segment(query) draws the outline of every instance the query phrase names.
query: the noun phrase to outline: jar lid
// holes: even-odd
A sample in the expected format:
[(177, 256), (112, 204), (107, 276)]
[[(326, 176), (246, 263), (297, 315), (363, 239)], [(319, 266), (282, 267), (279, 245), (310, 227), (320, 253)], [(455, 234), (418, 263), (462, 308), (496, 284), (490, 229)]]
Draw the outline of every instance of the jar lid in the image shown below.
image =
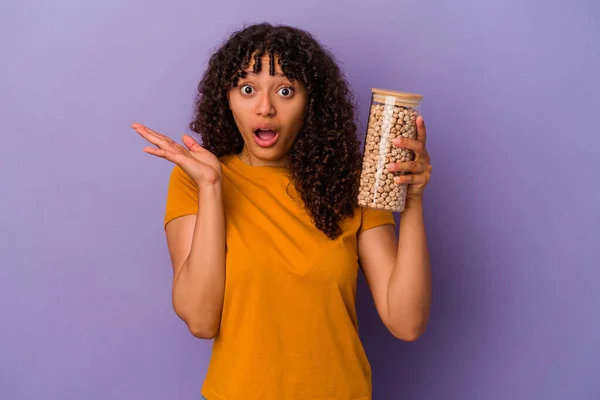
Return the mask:
[(378, 102), (376, 103), (394, 104), (398, 106), (409, 107), (414, 107), (418, 106), (423, 96), (418, 94), (405, 92), (396, 91), (374, 88), (372, 88), (373, 96), (373, 101)]

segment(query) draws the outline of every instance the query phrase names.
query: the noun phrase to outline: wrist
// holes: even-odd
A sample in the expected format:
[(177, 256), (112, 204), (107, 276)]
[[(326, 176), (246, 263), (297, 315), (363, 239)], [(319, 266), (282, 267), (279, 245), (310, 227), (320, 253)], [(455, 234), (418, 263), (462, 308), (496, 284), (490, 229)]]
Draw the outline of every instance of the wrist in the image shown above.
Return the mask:
[(220, 181), (217, 181), (217, 182), (197, 184), (198, 188), (198, 192), (201, 198), (202, 197), (220, 195), (222, 194), (222, 186)]
[(207, 190), (212, 190), (216, 188), (221, 188), (221, 181), (220, 179), (209, 182), (196, 182), (197, 188), (198, 186), (198, 190), (202, 191)]
[(405, 209), (414, 208), (423, 208), (423, 199), (422, 195), (417, 197), (407, 197), (405, 207)]

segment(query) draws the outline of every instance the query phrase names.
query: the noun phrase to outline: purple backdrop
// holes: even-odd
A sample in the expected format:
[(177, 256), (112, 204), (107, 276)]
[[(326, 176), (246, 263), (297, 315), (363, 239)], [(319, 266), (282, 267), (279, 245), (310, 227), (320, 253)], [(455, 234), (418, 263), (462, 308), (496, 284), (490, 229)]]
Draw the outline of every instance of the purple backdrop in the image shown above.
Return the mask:
[(599, 137), (600, 6), (594, 1), (441, 0), (365, 1), (279, 1), (229, 2), (106, 0), (101, 2), (8, 0), (0, 5), (0, 110), (2, 125), (0, 185), (0, 398), (4, 400), (38, 399), (197, 399), (212, 343), (192, 338), (171, 309), (171, 271), (162, 226), (165, 193), (171, 165), (142, 152), (143, 142), (128, 126), (137, 120), (178, 139), (187, 129), (195, 88), (211, 51), (233, 29), (245, 22), (279, 21), (309, 29), (336, 54), (358, 97), (362, 133), (371, 86), (422, 93), (434, 173), (426, 198), (426, 217), (433, 263), (434, 301), (428, 332), (414, 344), (393, 340), (379, 321), (363, 280), (359, 287), (361, 331), (374, 369), (374, 399), (600, 399), (600, 348), (600, 273), (597, 253), (600, 242)]

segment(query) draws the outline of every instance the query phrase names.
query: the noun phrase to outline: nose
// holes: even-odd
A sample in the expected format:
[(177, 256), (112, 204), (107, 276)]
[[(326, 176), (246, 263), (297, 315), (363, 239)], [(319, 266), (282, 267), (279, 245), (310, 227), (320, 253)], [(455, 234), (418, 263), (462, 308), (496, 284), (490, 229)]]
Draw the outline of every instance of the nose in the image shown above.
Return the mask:
[(270, 96), (269, 92), (264, 92), (259, 96), (257, 98), (257, 106), (256, 111), (257, 115), (264, 117), (273, 117), (276, 113), (275, 107)]

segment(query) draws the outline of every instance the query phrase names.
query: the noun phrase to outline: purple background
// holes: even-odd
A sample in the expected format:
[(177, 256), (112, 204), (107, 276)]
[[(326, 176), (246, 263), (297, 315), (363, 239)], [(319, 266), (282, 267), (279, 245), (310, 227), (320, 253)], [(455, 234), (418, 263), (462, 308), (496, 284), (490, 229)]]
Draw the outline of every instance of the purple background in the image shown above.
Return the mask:
[(433, 308), (427, 333), (414, 344), (393, 340), (380, 323), (362, 279), (359, 286), (361, 332), (374, 369), (374, 399), (600, 399), (600, 279), (598, 249), (600, 245), (599, 138), (600, 4), (595, 1), (440, 0), (368, 1), (177, 1), (105, 0), (100, 2), (8, 0), (0, 4), (0, 108), (2, 136), (0, 148), (0, 398), (4, 400), (38, 399), (197, 399), (210, 354), (211, 342), (194, 339), (172, 310), (170, 293), (172, 276), (162, 226), (166, 188), (171, 165), (142, 152), (143, 141), (128, 126), (139, 121), (178, 139), (187, 129), (195, 89), (211, 50), (233, 29), (245, 22), (271, 21), (296, 25), (311, 31), (336, 54), (358, 97), (362, 136), (371, 86), (422, 93), (434, 174), (426, 195), (426, 214), (433, 268)]

